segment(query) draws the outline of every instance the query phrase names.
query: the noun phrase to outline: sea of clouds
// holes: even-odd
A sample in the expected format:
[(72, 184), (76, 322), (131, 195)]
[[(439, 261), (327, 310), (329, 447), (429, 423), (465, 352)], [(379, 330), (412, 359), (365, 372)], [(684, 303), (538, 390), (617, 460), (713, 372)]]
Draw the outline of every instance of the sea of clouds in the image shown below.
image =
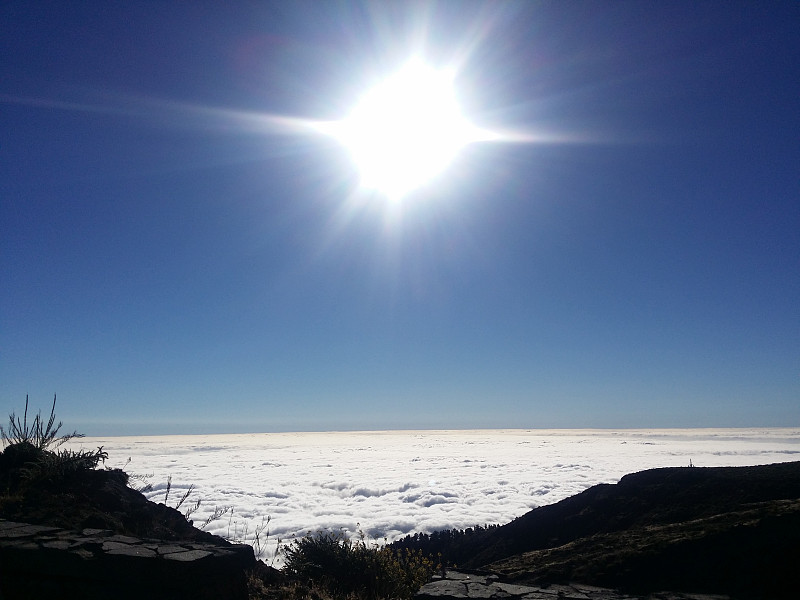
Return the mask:
[(326, 433), (288, 433), (85, 438), (74, 444), (87, 448), (101, 446), (110, 454), (106, 466), (123, 468), (132, 475), (146, 476), (153, 488), (145, 496), (156, 502), (164, 502), (168, 478), (172, 486), (166, 503), (174, 507), (190, 486), (195, 487), (181, 510), (202, 500), (192, 519), (199, 525), (217, 508), (232, 507), (232, 512), (206, 526), (207, 531), (230, 538), (252, 533), (269, 516), (269, 546), (265, 558), (271, 561), (278, 539), (286, 541), (322, 529), (354, 531), (360, 528), (371, 538), (391, 541), (410, 533), (507, 522), (539, 506), (553, 503), (600, 483), (614, 483), (627, 473), (658, 467), (741, 466), (800, 460), (800, 428), (771, 428), (765, 429), (567, 430), (386, 431)]

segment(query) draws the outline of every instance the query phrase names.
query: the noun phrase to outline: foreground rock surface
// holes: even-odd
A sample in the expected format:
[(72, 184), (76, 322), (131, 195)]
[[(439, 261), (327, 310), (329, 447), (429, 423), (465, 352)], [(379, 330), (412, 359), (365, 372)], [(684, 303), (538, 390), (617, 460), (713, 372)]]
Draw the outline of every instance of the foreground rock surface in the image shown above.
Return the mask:
[(128, 487), (128, 475), (121, 470), (86, 468), (80, 455), (60, 455), (24, 442), (10, 445), (0, 452), (0, 600), (67, 598), (91, 600), (148, 598), (170, 600), (245, 600), (247, 596), (246, 572), (256, 566), (252, 548), (246, 545), (236, 545), (196, 528), (176, 509), (149, 501), (138, 491)]
[(101, 529), (85, 529), (79, 532), (52, 527), (0, 520), (0, 600), (54, 598), (76, 598), (91, 600), (151, 598), (177, 600), (247, 600), (247, 590), (245, 572), (256, 564), (251, 546), (188, 541), (178, 542), (136, 538)]
[(449, 571), (443, 576), (438, 576), (431, 582), (422, 587), (416, 596), (417, 600), (505, 599), (532, 600), (727, 600), (728, 596), (661, 592), (640, 596), (633, 596), (622, 594), (613, 590), (599, 587), (572, 583), (568, 584), (553, 584), (544, 586), (524, 585), (504, 582), (495, 574), (480, 574)]
[(31, 477), (31, 467), (53, 453), (34, 448), (29, 444), (14, 444), (0, 452), (0, 517), (9, 520), (79, 530), (86, 528), (109, 529), (119, 534), (168, 540), (187, 540), (212, 543), (221, 542), (221, 538), (197, 529), (177, 510), (166, 505), (148, 501), (142, 493), (129, 487), (129, 474), (119, 469), (79, 469), (63, 473), (57, 472)]

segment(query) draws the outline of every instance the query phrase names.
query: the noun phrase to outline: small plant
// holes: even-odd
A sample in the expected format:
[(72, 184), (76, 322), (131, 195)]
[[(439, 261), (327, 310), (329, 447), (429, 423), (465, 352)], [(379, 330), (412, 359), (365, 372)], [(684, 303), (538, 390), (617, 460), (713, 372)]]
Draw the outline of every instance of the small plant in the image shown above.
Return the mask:
[(78, 472), (96, 469), (100, 461), (104, 463), (108, 456), (101, 445), (95, 452), (81, 449), (76, 451), (66, 449), (57, 452), (45, 451), (41, 452), (34, 461), (28, 463), (21, 468), (22, 477), (29, 480), (59, 480)]
[[(197, 498), (194, 502), (189, 504), (183, 513), (184, 517), (189, 524), (194, 524), (191, 519), (191, 515), (198, 510), (202, 503), (202, 498)], [(185, 504), (190, 495), (194, 492), (195, 488), (194, 484), (190, 484), (186, 490), (176, 503), (173, 509), (180, 511), (182, 506)], [(165, 494), (163, 504), (167, 505), (172, 487), (172, 476), (168, 474), (165, 490)], [(206, 520), (204, 526), (206, 526), (212, 521), (224, 515), (226, 511), (217, 514), (216, 508), (213, 515)], [(139, 491), (151, 491), (152, 487), (149, 483)]]
[(405, 550), (396, 551), (384, 545), (367, 542), (363, 533), (359, 531), (356, 540), (347, 537), (342, 530), (336, 532), (322, 531), (295, 541), (284, 550), (286, 573), (312, 581), (335, 597), (350, 597), (365, 600), (376, 600), (392, 598), (403, 598), (410, 599), (435, 571), (435, 563), (419, 551)]
[(9, 416), (9, 426), (7, 431), (0, 425), (0, 435), (4, 446), (16, 444), (29, 444), (40, 450), (48, 450), (52, 447), (57, 448), (71, 439), (85, 437), (76, 432), (58, 437), (58, 433), (63, 424), (60, 420), (55, 426), (55, 412), (56, 398), (55, 394), (48, 423), (44, 424), (40, 411), (29, 426), (27, 419), (28, 405), (28, 398), (26, 394), (25, 408), (22, 421), (13, 411)]
[(0, 435), (3, 445), (3, 454), (7, 468), (14, 472), (14, 480), (18, 482), (48, 482), (59, 481), (70, 476), (95, 469), (100, 463), (104, 463), (108, 457), (102, 446), (94, 450), (57, 449), (70, 440), (84, 436), (75, 432), (64, 435), (58, 435), (62, 425), (60, 421), (56, 424), (55, 411), (56, 399), (55, 395), (48, 421), (44, 421), (40, 411), (29, 424), (27, 417), (29, 401), (26, 395), (25, 408), (21, 420), (13, 411), (9, 416), (9, 425), (7, 430), (0, 426)]
[[(197, 529), (204, 530), (212, 522), (221, 518), (229, 511), (232, 513), (234, 508), (231, 506), (225, 506), (221, 507), (215, 507), (213, 512), (205, 520)], [(195, 508), (199, 508), (200, 502), (199, 499)]]
[[(150, 481), (154, 474), (138, 474), (128, 473), (128, 485), (133, 489), (143, 494), (151, 492), (153, 487)], [(127, 462), (120, 468), (123, 472), (132, 461), (131, 457), (128, 457)]]
[[(195, 488), (194, 484), (190, 484), (185, 493), (184, 493), (176, 504), (175, 509), (179, 511), (181, 507), (192, 493)], [(164, 502), (165, 506), (167, 504), (171, 488), (172, 478), (170, 474), (167, 479)], [(197, 504), (194, 508), (189, 510), (185, 515), (188, 521), (188, 516), (199, 507), (200, 501), (198, 500)]]
[[(240, 527), (237, 521), (233, 519), (234, 512), (233, 507), (225, 507), (219, 516), (221, 516), (230, 511), (229, 521), (227, 534), (224, 536), (229, 542), (234, 543), (247, 544), (252, 546), (256, 559), (262, 559), (267, 553), (270, 535), (269, 525), (271, 521), (271, 516), (263, 517), (261, 523), (255, 526), (254, 531), (250, 532), (249, 525), (247, 521)], [(277, 539), (277, 548), (271, 560), (273, 566), (280, 550), (281, 544), (280, 538)], [(214, 516), (221, 509), (215, 509)]]

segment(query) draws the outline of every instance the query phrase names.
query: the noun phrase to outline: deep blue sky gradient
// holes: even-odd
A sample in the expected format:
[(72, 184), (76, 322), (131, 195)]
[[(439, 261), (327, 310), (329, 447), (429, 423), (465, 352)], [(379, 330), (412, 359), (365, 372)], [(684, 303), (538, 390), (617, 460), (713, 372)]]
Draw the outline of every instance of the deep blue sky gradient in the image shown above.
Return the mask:
[[(26, 394), (45, 411), (58, 392), (60, 416), (71, 429), (98, 434), (417, 428), (787, 426), (800, 425), (800, 8), (799, 2), (431, 3), (80, 3), (8, 2), (0, 10), (0, 412), (21, 409)], [(355, 169), (333, 141), (259, 126), (258, 116), (340, 119), (368, 87), (416, 52), (438, 66), (457, 63), (464, 111), (480, 126), (550, 135), (546, 144), (498, 143), (469, 146), (441, 178), (396, 209), (358, 192)]]

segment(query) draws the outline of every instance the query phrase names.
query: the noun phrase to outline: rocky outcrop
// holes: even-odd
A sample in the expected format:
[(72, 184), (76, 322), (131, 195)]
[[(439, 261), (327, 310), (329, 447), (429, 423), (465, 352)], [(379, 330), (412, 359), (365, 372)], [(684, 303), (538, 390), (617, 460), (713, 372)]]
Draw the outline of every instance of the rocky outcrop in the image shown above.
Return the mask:
[(725, 594), (737, 599), (790, 600), (800, 597), (800, 482), (800, 462), (748, 467), (710, 468), (662, 468), (626, 475), (616, 484), (601, 484), (560, 502), (534, 510), (506, 525), (447, 536), (417, 536), (396, 544), (434, 554), (438, 552), (451, 564), (498, 573), (504, 582), (525, 585), (565, 584), (575, 581), (641, 595), (664, 589), (696, 593)]
[(168, 600), (247, 600), (246, 572), (257, 564), (251, 546), (190, 541), (165, 541), (128, 536), (101, 529), (85, 529), (79, 532), (52, 527), (0, 520), (0, 599), (5, 600), (29, 600), (45, 598), (79, 598), (85, 600), (137, 600), (143, 597)]
[(510, 581), (539, 582), (560, 582), (574, 580), (639, 592), (657, 589), (676, 589), (727, 593), (737, 598), (775, 600), (800, 598), (800, 573), (796, 567), (800, 562), (800, 500), (779, 500), (748, 505), (738, 510), (676, 523), (645, 526), (587, 536), (558, 547), (528, 552), (490, 564), (486, 568), (501, 574)]
[(422, 587), (416, 596), (416, 600), (467, 600), (471, 599), (522, 600), (727, 600), (727, 596), (716, 596), (667, 592), (660, 592), (644, 596), (634, 596), (626, 595), (610, 589), (574, 583), (566, 584), (554, 584), (537, 586), (516, 584), (503, 581), (498, 575), (449, 571), (442, 576), (437, 576), (429, 583)]
[(740, 511), (748, 505), (800, 498), (800, 461), (751, 467), (681, 468), (659, 468), (626, 475), (616, 484), (601, 484), (554, 504), (537, 508), (507, 524), (489, 532), (479, 546), (471, 544), (469, 560), (459, 559), (458, 564), (476, 568), (525, 552), (558, 547), (589, 536), (684, 522)]
[(25, 442), (8, 445), (0, 454), (0, 600), (22, 600), (52, 597), (91, 600), (134, 600), (143, 597), (167, 600), (247, 600), (247, 573), (258, 572), (260, 580), (271, 574), (264, 572), (267, 567), (256, 561), (251, 546), (235, 544), (194, 527), (185, 515), (174, 508), (147, 500), (142, 493), (128, 486), (128, 474), (121, 470), (95, 468), (104, 455), (101, 448), (96, 452), (53, 452)]
[(116, 533), (138, 537), (147, 537), (165, 540), (186, 540), (215, 543), (223, 540), (193, 526), (181, 512), (162, 503), (151, 502), (140, 492), (128, 486), (129, 475), (120, 469), (85, 469), (63, 474), (57, 473), (51, 476), (25, 477), (26, 464), (35, 464), (35, 458), (29, 463), (24, 463), (25, 457), (18, 457), (19, 451), (16, 446), (9, 446), (0, 455), (0, 518), (78, 530), (88, 528), (112, 530)]

